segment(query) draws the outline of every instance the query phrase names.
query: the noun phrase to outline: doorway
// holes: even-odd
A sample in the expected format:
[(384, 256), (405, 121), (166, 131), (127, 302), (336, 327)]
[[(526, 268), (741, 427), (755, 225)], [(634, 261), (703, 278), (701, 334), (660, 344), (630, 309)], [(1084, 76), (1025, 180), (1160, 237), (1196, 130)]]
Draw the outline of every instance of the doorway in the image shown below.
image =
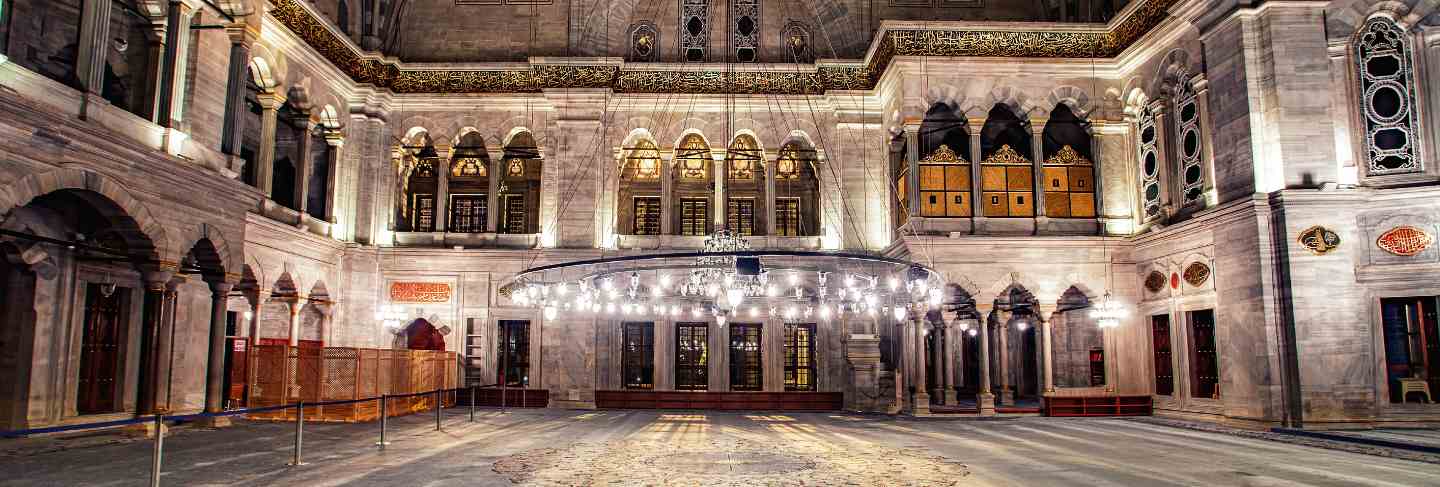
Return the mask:
[(119, 412), (118, 390), (123, 367), (122, 359), (128, 327), (128, 303), (129, 289), (106, 284), (88, 283), (86, 289), (86, 298), (77, 395), (77, 412), (82, 415)]

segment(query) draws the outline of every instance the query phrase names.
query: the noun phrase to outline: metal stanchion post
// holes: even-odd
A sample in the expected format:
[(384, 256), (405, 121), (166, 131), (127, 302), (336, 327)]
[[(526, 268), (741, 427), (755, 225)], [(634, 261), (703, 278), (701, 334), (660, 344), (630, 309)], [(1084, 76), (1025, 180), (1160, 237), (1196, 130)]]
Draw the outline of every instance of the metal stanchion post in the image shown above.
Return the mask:
[(476, 404), (478, 400), (477, 393), (477, 388), (473, 384), (470, 388), (470, 421), (475, 422)]
[(151, 487), (160, 487), (160, 478), (162, 467), (163, 444), (164, 430), (163, 415), (157, 414), (154, 418), (155, 429), (151, 471)]
[(380, 397), (380, 439), (377, 445), (383, 449), (388, 443), (386, 440), (387, 418), (387, 395), (383, 393)]
[(441, 388), (435, 391), (435, 427), (436, 431), (441, 431), (441, 411), (443, 404), (443, 397)]
[(297, 413), (296, 418), (296, 424), (294, 442), (293, 459), (289, 466), (300, 466), (305, 465), (302, 461), (302, 447), (303, 435), (304, 413), (304, 404), (301, 400), (296, 406)]

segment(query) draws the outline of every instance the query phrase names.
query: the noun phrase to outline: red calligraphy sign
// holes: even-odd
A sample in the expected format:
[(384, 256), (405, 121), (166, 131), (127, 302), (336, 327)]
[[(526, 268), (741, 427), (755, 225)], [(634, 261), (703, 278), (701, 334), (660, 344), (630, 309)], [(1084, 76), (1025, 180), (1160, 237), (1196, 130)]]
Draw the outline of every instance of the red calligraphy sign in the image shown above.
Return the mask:
[(449, 302), (452, 294), (451, 285), (447, 283), (417, 282), (392, 282), (390, 288), (390, 301), (394, 303), (442, 303)]

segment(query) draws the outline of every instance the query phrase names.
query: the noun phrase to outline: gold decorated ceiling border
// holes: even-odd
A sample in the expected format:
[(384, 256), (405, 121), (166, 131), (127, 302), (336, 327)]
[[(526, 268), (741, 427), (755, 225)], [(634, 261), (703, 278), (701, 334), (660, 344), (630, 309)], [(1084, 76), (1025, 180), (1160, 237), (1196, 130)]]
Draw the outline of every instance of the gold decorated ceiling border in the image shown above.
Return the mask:
[(870, 59), (861, 66), (821, 66), (814, 72), (753, 71), (629, 70), (607, 65), (541, 65), (523, 69), (495, 70), (433, 70), (401, 69), (399, 64), (363, 56), (300, 4), (300, 0), (269, 0), (274, 7), (269, 13), (355, 81), (401, 93), (533, 93), (549, 88), (609, 88), (618, 93), (750, 94), (802, 95), (823, 93), (830, 90), (866, 90), (874, 87), (895, 56), (1074, 58), (1107, 58), (1116, 56), (1165, 19), (1168, 9), (1180, 0), (1148, 0), (1108, 31), (991, 31), (906, 29), (886, 31)]

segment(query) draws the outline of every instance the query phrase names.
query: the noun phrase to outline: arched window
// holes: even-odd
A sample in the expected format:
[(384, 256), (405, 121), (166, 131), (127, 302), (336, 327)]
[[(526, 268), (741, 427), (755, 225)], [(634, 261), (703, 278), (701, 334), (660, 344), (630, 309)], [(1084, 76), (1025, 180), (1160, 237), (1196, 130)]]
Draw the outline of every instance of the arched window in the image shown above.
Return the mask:
[(1354, 57), (1356, 62), (1365, 128), (1365, 158), (1369, 175), (1401, 174), (1421, 171), (1415, 143), (1416, 120), (1414, 106), (1414, 91), (1410, 41), (1406, 32), (1390, 18), (1376, 17), (1367, 21), (1357, 33), (1354, 42)]
[(260, 94), (268, 90), (259, 85), (256, 80), (253, 64), (251, 69), (246, 70), (247, 75), (246, 90), (244, 96), (244, 131), (241, 138), (240, 156), (245, 162), (241, 176), (243, 183), (253, 186), (258, 185), (256, 170), (257, 158), (260, 151), (262, 123), (262, 108), (259, 100)]
[(732, 42), (736, 60), (740, 62), (756, 62), (759, 47), (760, 9), (759, 0), (732, 0), (731, 5), (734, 32), (732, 36)]
[(781, 44), (784, 48), (785, 57), (784, 62), (803, 63), (809, 63), (814, 61), (811, 38), (808, 28), (800, 21), (790, 20), (786, 25), (781, 34)]
[(726, 162), (726, 193), (727, 197), (726, 218), (726, 227), (740, 236), (766, 235), (767, 215), (764, 155), (755, 139), (748, 134), (739, 134), (732, 142), (727, 153)]
[(660, 45), (659, 32), (653, 23), (648, 21), (644, 21), (637, 24), (631, 29), (629, 57), (631, 61), (654, 61), (658, 59), (658, 49)]
[(505, 147), (499, 195), (499, 203), (501, 210), (498, 232), (512, 234), (531, 234), (538, 233), (538, 212), (540, 204), (541, 181), (543, 172), (543, 163), (535, 140), (529, 132), (520, 132), (512, 137), (509, 144)]
[(1045, 205), (1045, 216), (1056, 218), (1092, 218), (1096, 216), (1095, 205), (1094, 169), (1092, 161), (1092, 148), (1088, 122), (1077, 117), (1068, 105), (1061, 103), (1051, 113), (1042, 135), (1044, 161), (1043, 166)]
[(410, 138), (403, 151), (401, 164), (402, 198), (400, 205), (400, 214), (397, 220), (397, 231), (434, 232), (437, 209), (435, 203), (438, 186), (438, 164), (440, 160), (428, 134), (422, 133)]
[[(4, 55), (12, 62), (29, 70), (78, 90), (83, 88), (77, 69), (79, 59), (80, 19), (84, 17), (82, 0), (43, 0), (11, 1), (7, 0), (0, 14), (0, 28), (4, 29), (6, 42)], [(143, 44), (135, 47), (143, 50), (147, 47)], [(123, 16), (118, 20), (125, 21)]]
[(1175, 94), (1176, 140), (1182, 178), (1181, 183), (1182, 206), (1206, 205), (1202, 131), (1200, 120), (1200, 105), (1194, 87), (1188, 79), (1182, 79)]
[(817, 157), (814, 148), (801, 141), (792, 141), (782, 146), (774, 168), (775, 188), (775, 234), (781, 236), (820, 236), (819, 181), (816, 172)]
[(338, 130), (321, 124), (312, 131), (310, 147), (311, 151), (311, 168), (308, 174), (305, 211), (313, 218), (323, 220), (327, 218), (329, 187), (329, 176), (330, 162), (335, 148), (328, 144), (326, 134), (332, 130)]
[(271, 199), (278, 204), (298, 211), (301, 203), (296, 200), (298, 184), (305, 183), (297, 180), (299, 166), (305, 159), (302, 149), (304, 138), (310, 136), (305, 129), (305, 125), (309, 123), (309, 115), (288, 102), (278, 109), (275, 137), (274, 160), (272, 168), (272, 185)]
[(103, 80), (102, 95), (109, 103), (143, 118), (151, 119), (157, 79), (151, 71), (157, 67), (153, 55), (156, 51), (150, 46), (158, 42), (151, 20), (141, 15), (133, 0), (110, 1), (110, 40), (105, 47), (105, 71)]
[(926, 217), (968, 217), (972, 215), (971, 168), (968, 158), (970, 151), (970, 138), (967, 132), (968, 121), (947, 104), (935, 104), (928, 110), (919, 130), (920, 153), (919, 170), (919, 202), (920, 215)]
[(447, 231), (458, 233), (482, 233), (487, 231), (490, 187), (490, 160), (483, 137), (478, 132), (467, 132), (459, 138), (452, 152), (452, 159), (449, 166), (448, 189), (449, 220)]
[(1034, 213), (1033, 188), (1033, 165), (1025, 154), (1032, 154), (1032, 138), (1028, 121), (1022, 120), (1005, 105), (996, 105), (990, 112), (981, 132), (982, 210), (985, 217), (1032, 217)]
[(692, 133), (684, 137), (674, 151), (673, 169), (671, 174), (674, 216), (671, 221), (679, 235), (696, 236), (709, 235), (712, 231), (712, 217), (711, 200), (714, 192), (712, 162), (712, 156), (707, 143), (701, 135)]
[(683, 59), (689, 62), (706, 62), (706, 50), (708, 43), (708, 0), (681, 0), (681, 47)]
[(1158, 146), (1158, 132), (1154, 112), (1147, 106), (1142, 111), (1138, 120), (1139, 135), (1138, 140), (1138, 155), (1140, 159), (1141, 181), (1141, 199), (1143, 211), (1142, 220), (1147, 222), (1158, 218), (1162, 216), (1160, 173), (1161, 164)]
[(617, 233), (635, 235), (660, 235), (662, 230), (661, 161), (658, 148), (653, 141), (646, 139), (639, 139), (624, 149), (624, 157), (621, 161), (617, 203)]

